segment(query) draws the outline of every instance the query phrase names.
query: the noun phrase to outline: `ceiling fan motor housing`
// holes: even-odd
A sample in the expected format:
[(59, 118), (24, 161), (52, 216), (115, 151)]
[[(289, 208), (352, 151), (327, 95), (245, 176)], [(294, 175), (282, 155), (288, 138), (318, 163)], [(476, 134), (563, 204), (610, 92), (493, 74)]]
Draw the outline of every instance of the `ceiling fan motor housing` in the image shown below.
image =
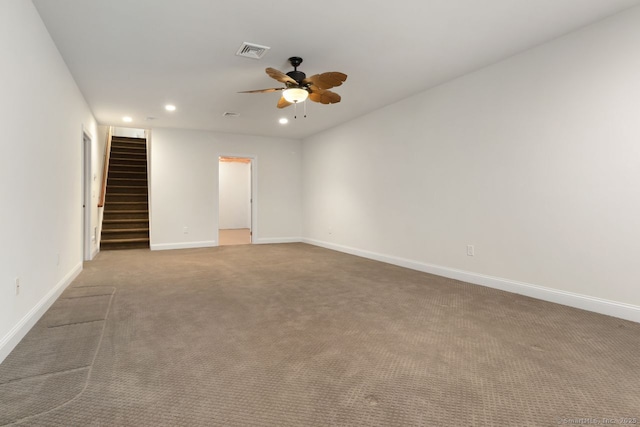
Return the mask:
[(305, 73), (300, 71), (295, 70), (293, 71), (287, 72), (286, 75), (290, 77), (296, 81), (300, 85), (305, 78), (306, 78), (306, 74)]

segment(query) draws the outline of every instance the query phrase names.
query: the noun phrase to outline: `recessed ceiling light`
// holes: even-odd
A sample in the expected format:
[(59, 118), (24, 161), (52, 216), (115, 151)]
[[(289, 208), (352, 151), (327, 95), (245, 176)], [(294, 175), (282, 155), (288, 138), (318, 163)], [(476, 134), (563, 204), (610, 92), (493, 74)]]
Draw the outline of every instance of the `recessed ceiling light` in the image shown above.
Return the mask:
[(168, 104), (164, 106), (167, 111), (174, 111), (176, 110), (176, 106), (175, 105)]
[(286, 118), (280, 118), (279, 121), (280, 124), (286, 124), (288, 123), (288, 119)]
[(125, 122), (132, 122), (133, 119), (131, 117), (127, 116), (126, 116), (121, 119)]

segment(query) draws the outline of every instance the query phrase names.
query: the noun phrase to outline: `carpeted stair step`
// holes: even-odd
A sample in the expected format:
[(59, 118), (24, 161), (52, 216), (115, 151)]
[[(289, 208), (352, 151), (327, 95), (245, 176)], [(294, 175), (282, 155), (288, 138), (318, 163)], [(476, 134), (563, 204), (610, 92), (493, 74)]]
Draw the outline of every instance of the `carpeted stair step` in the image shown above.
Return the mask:
[(119, 229), (110, 229), (102, 231), (102, 238), (105, 241), (111, 241), (115, 239), (121, 240), (122, 239), (140, 239), (138, 238), (149, 239), (149, 227), (145, 228), (141, 228)]
[(120, 157), (127, 156), (133, 156), (137, 158), (144, 157), (146, 156), (146, 151), (143, 147), (142, 149), (136, 148), (132, 149), (126, 148), (120, 148), (112, 147), (111, 156)]
[(143, 163), (147, 163), (147, 153), (140, 154), (124, 153), (111, 152), (111, 157), (108, 162), (114, 161), (112, 162), (116, 164), (121, 163), (136, 163), (134, 162)]
[(103, 239), (101, 243), (102, 246), (102, 243), (114, 244), (131, 243), (140, 243), (149, 242), (149, 238), (147, 237), (137, 237), (135, 238), (125, 238)]
[(141, 238), (139, 239), (127, 239), (101, 240), (101, 245), (100, 243), (101, 250), (112, 250), (135, 249), (149, 249), (149, 239), (147, 238), (145, 239)]
[(125, 166), (146, 166), (147, 162), (145, 158), (140, 158), (120, 157), (110, 157), (110, 164), (113, 163), (114, 165)]
[(124, 142), (116, 140), (112, 140), (112, 147), (119, 149), (126, 150), (146, 150), (146, 143), (128, 142)]
[(141, 220), (148, 219), (148, 214), (149, 216), (148, 210), (111, 210), (109, 211), (105, 211), (103, 215), (104, 220), (130, 219), (134, 219)]
[(130, 210), (128, 211), (135, 210), (141, 210), (148, 211), (148, 203), (145, 201), (141, 202), (133, 201), (113, 201), (105, 203), (105, 211), (110, 212), (114, 211)]
[(118, 219), (109, 219), (103, 220), (102, 230), (103, 232), (107, 230), (120, 229), (128, 227), (133, 228), (149, 228), (149, 220), (142, 218), (122, 218)]
[(146, 195), (148, 190), (148, 188), (146, 185), (142, 186), (143, 185), (137, 186), (128, 186), (110, 185), (112, 186), (108, 186), (113, 190), (119, 192), (117, 193), (138, 194), (142, 194)]
[(146, 143), (140, 142), (141, 143), (135, 142), (125, 142), (117, 140), (112, 140), (112, 147), (119, 148), (117, 149), (138, 150), (146, 150)]
[(112, 147), (119, 148), (117, 149), (138, 150), (146, 150), (146, 143), (142, 142), (125, 142), (117, 140), (112, 140)]
[(108, 204), (111, 202), (135, 202), (148, 203), (148, 197), (146, 194), (124, 193), (112, 193), (106, 195), (105, 203)]
[(106, 185), (113, 185), (117, 187), (120, 186), (147, 186), (147, 178), (123, 178), (109, 177)]
[(109, 178), (123, 178), (142, 179), (147, 180), (147, 176), (145, 171), (135, 169), (133, 170), (111, 171)]
[(142, 172), (146, 174), (147, 167), (146, 163), (144, 164), (126, 165), (128, 164), (114, 164), (110, 163), (109, 168), (109, 173), (114, 171), (119, 172)]
[(112, 144), (123, 143), (133, 145), (139, 145), (146, 146), (146, 139), (144, 138), (125, 137), (121, 136), (113, 136), (112, 139)]

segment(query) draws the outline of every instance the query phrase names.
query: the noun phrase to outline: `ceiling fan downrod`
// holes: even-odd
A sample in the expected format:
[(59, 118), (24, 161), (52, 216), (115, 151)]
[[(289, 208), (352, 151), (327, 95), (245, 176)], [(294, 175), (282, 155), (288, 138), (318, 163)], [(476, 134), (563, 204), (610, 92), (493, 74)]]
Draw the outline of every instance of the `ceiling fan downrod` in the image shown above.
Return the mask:
[(294, 70), (287, 73), (285, 73), (299, 84), (297, 85), (301, 85), (303, 80), (306, 78), (306, 74), (297, 70), (297, 68), (303, 61), (303, 59), (299, 57), (290, 57), (288, 60), (294, 68)]

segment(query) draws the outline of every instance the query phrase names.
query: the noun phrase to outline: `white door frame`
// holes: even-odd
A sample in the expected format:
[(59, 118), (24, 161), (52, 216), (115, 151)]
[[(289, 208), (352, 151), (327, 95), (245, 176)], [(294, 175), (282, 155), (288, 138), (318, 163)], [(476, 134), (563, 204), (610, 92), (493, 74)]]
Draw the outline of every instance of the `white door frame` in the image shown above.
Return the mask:
[(91, 243), (92, 241), (91, 231), (92, 205), (92, 138), (83, 128), (82, 137), (83, 169), (82, 180), (82, 188), (83, 224), (82, 228), (83, 252), (83, 260), (87, 261), (92, 259)]
[(250, 225), (250, 243), (252, 244), (256, 243), (257, 229), (257, 217), (258, 213), (257, 202), (258, 198), (257, 189), (257, 166), (258, 160), (256, 155), (248, 154), (240, 154), (236, 153), (232, 154), (226, 153), (218, 153), (217, 158), (218, 170), (217, 179), (218, 181), (216, 203), (217, 203), (216, 210), (217, 214), (215, 231), (216, 235), (216, 243), (219, 247), (220, 242), (219, 235), (220, 189), (219, 191), (220, 183), (219, 179), (220, 173), (220, 157), (229, 157), (246, 159), (250, 159), (250, 212), (251, 216)]

